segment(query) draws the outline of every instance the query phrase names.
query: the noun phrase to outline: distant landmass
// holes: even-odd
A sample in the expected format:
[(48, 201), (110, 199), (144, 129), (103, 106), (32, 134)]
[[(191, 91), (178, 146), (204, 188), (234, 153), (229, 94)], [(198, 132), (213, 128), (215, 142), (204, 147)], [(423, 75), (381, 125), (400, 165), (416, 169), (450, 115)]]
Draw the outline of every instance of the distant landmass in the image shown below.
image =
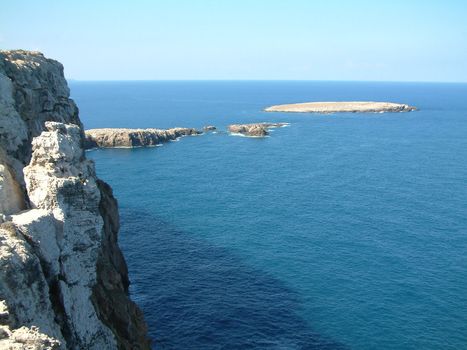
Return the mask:
[(353, 101), (351, 102), (311, 102), (290, 104), (276, 105), (268, 107), (264, 110), (267, 112), (284, 112), (307, 113), (328, 113), (345, 112), (356, 113), (360, 112), (371, 113), (398, 112), (408, 112), (416, 110), (415, 107), (404, 104), (385, 102), (359, 101)]

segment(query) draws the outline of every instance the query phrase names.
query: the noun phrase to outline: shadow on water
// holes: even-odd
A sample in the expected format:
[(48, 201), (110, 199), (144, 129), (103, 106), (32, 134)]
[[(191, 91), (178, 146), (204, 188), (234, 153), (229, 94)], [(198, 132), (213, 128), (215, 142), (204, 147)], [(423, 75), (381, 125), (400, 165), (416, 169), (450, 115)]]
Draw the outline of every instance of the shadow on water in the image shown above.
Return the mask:
[(308, 323), (297, 314), (301, 307), (300, 299), (296, 293), (279, 280), (266, 273), (247, 265), (237, 256), (225, 248), (214, 246), (203, 240), (173, 227), (159, 220), (152, 214), (134, 208), (121, 208), (122, 225), (120, 242), (128, 262), (132, 284), (132, 296), (144, 311), (154, 348), (159, 350), (178, 349), (308, 349), (345, 350), (345, 346), (314, 332)]

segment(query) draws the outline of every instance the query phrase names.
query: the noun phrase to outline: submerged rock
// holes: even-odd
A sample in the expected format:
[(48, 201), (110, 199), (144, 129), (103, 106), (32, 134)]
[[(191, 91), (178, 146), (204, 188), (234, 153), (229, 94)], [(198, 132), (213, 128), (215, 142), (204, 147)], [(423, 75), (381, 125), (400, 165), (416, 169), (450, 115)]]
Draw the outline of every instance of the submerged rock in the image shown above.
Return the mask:
[(205, 131), (214, 131), (218, 129), (216, 127), (211, 125), (206, 125), (208, 126), (204, 126), (203, 129)]
[(255, 137), (263, 137), (269, 135), (268, 129), (273, 128), (281, 127), (289, 125), (288, 123), (254, 123), (252, 124), (235, 124), (227, 126), (230, 133), (239, 134), (246, 136)]
[(153, 146), (173, 140), (177, 139), (184, 136), (198, 135), (202, 133), (194, 128), (174, 128), (165, 130), (161, 129), (137, 129), (115, 128), (105, 128), (101, 129), (91, 129), (85, 131), (86, 138), (85, 143), (85, 149), (96, 148), (134, 147)]
[(84, 133), (75, 103), (70, 99), (62, 65), (56, 61), (45, 58), (40, 52), (16, 51), (0, 51), (0, 220), (0, 321), (0, 348), (31, 349), (149, 349), (150, 345), (144, 320), (141, 312), (128, 296), (129, 279), (125, 261), (117, 243), (118, 227), (118, 208), (110, 187), (96, 177), (93, 162), (86, 159), (84, 151)]

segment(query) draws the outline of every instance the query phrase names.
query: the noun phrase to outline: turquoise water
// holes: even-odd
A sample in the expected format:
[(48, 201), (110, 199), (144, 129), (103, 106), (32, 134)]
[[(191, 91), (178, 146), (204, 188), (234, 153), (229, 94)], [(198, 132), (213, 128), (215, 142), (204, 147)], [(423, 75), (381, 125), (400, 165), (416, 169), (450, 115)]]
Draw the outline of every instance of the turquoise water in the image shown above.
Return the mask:
[[(85, 127), (201, 127), (209, 123), (222, 128), (230, 123), (264, 121), (290, 122), (291, 126), (274, 130), (269, 138), (259, 139), (229, 136), (223, 133), (189, 137), (154, 148), (100, 150), (87, 152), (96, 162), (98, 174), (111, 184), (120, 203), (122, 227), (119, 240), (129, 265), (132, 297), (143, 308), (156, 349), (466, 349), (467, 341), (467, 84), (338, 83), (312, 82), (132, 82), (98, 83), (72, 82), (72, 96), (78, 102)], [(268, 105), (316, 100), (386, 100), (419, 106), (418, 112), (395, 114), (355, 114), (321, 115), (265, 113), (260, 110)]]

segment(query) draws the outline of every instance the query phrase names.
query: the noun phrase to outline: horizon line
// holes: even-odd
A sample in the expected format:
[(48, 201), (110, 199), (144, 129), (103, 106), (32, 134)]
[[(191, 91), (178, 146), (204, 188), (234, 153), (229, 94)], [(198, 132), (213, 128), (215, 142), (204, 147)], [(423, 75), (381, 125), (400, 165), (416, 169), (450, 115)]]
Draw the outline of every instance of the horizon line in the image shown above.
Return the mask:
[(318, 80), (308, 79), (87, 79), (65, 78), (69, 82), (145, 82), (326, 82), (331, 83), (335, 82), (350, 83), (415, 83), (438, 84), (467, 84), (467, 81), (445, 81), (401, 80), (403, 81), (397, 80), (324, 80), (316, 79)]

